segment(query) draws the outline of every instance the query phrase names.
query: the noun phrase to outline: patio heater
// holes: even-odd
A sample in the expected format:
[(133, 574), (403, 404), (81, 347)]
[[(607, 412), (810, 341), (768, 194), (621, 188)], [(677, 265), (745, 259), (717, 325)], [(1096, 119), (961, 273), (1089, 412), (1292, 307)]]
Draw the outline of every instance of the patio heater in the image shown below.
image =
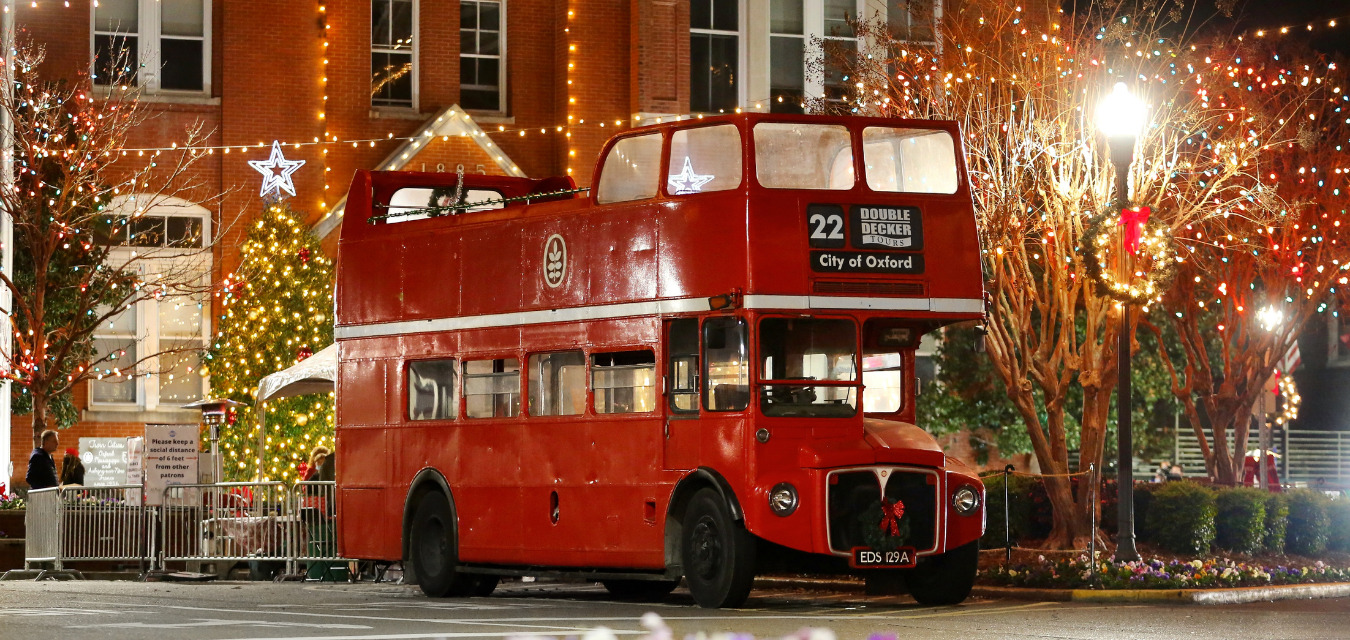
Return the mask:
[(182, 408), (199, 408), (202, 413), (202, 423), (209, 428), (209, 439), (211, 444), (213, 481), (218, 484), (223, 481), (223, 457), (219, 445), (220, 427), (225, 424), (228, 411), (232, 407), (241, 405), (241, 403), (227, 399), (208, 398), (182, 406)]

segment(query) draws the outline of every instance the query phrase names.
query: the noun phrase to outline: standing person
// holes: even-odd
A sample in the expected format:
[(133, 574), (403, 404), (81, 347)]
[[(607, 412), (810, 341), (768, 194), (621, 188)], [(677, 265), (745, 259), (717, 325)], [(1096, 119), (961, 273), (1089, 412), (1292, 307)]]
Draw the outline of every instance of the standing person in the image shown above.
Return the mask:
[(58, 486), (58, 481), (54, 459), (51, 454), (59, 447), (59, 439), (55, 430), (46, 430), (41, 433), (41, 446), (33, 450), (29, 462), (26, 478), (31, 490), (43, 489)]
[(78, 454), (78, 451), (74, 449), (67, 449), (63, 460), (60, 482), (61, 486), (70, 485), (84, 486), (85, 468)]

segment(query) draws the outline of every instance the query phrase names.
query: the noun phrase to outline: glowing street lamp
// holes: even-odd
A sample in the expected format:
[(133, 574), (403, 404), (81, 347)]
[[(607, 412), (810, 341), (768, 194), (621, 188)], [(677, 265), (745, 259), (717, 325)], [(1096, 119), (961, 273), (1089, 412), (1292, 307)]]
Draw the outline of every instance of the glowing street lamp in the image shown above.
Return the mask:
[[(1117, 407), (1118, 429), (1118, 530), (1116, 560), (1133, 561), (1140, 559), (1135, 544), (1133, 502), (1131, 403), (1131, 358), (1130, 305), (1128, 301), (1123, 303), (1119, 330)], [(1097, 126), (1107, 139), (1111, 160), (1115, 170), (1114, 198), (1116, 211), (1123, 213), (1129, 208), (1128, 177), (1137, 138), (1145, 123), (1147, 112), (1146, 104), (1130, 93), (1124, 82), (1115, 84), (1113, 91), (1102, 99), (1097, 110)], [(1125, 247), (1126, 233), (1122, 232), (1119, 256), (1120, 282), (1127, 283), (1132, 273), (1131, 254)]]

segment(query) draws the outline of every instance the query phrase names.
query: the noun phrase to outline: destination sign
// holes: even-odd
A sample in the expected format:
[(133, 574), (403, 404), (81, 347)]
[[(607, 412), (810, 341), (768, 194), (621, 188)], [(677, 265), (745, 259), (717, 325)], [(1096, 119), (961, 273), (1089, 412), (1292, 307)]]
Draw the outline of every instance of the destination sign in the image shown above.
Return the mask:
[(864, 249), (885, 249), (922, 250), (923, 240), (921, 213), (917, 207), (903, 206), (853, 205), (850, 210), (851, 241), (853, 248)]
[(881, 252), (823, 251), (811, 251), (811, 267), (814, 272), (838, 273), (923, 274), (924, 266), (922, 254), (912, 253)]

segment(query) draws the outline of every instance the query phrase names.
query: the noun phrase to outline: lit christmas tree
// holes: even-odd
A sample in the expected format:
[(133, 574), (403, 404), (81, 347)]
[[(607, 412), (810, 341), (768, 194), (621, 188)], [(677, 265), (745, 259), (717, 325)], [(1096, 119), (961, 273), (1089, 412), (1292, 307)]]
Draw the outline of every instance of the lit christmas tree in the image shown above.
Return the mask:
[(305, 461), (314, 445), (333, 445), (334, 421), (332, 394), (309, 394), (267, 403), (262, 469), (258, 468), (259, 427), (257, 394), (259, 382), (264, 376), (288, 368), (333, 342), (332, 318), (333, 262), (322, 253), (317, 238), (286, 203), (271, 204), (255, 221), (242, 248), (239, 268), (227, 277), (220, 293), (223, 309), (216, 339), (205, 359), (214, 395), (246, 403), (233, 413), (220, 437), (225, 456), (224, 473), (227, 480), (253, 479), (291, 481), (299, 479), (298, 463)]

